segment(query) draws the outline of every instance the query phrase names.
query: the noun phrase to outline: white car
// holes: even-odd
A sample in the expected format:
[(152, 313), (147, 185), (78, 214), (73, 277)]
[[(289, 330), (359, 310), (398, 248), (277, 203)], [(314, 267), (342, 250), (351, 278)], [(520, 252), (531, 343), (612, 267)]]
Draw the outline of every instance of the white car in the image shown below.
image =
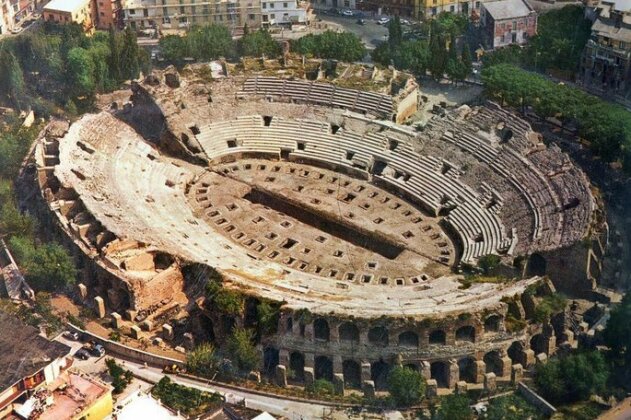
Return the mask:
[(410, 25), (410, 22), (409, 21), (405, 19), (401, 19), (400, 22), (403, 25)]
[(382, 17), (376, 22), (380, 25), (384, 25), (390, 22), (390, 18), (386, 17)]
[(354, 16), (354, 14), (352, 10), (347, 9), (342, 12), (342, 14), (343, 16), (350, 17)]

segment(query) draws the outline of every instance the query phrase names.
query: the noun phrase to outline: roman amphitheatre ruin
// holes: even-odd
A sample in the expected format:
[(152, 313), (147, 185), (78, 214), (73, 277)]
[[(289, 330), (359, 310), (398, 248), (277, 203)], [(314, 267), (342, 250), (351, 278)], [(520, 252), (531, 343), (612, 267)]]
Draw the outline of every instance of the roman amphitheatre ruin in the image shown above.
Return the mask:
[[(277, 328), (260, 338), (261, 369), (272, 373), (283, 386), (287, 370), (298, 384), (325, 378), (349, 388), (384, 389), (388, 370), (397, 363), (422, 371), (431, 389), (482, 384), (490, 389), (498, 381), (515, 379), (541, 355), (553, 353), (560, 343), (572, 343), (575, 331), (567, 317), (544, 323), (534, 321), (535, 307), (544, 296), (559, 290), (576, 297), (594, 294), (603, 254), (603, 213), (585, 175), (556, 146), (547, 146), (523, 119), (493, 103), (459, 107), (420, 126), (404, 124), (416, 111), (421, 98), (415, 79), (398, 71), (338, 63), (334, 79), (327, 62), (315, 60), (276, 61), (260, 59), (200, 66), (158, 71), (133, 85), (129, 101), (71, 123), (53, 121), (38, 141), (35, 152), (39, 218), (75, 253), (82, 275), (80, 298), (117, 322), (129, 322), (135, 334), (160, 335), (175, 346), (211, 339), (221, 343), (234, 327), (255, 324), (257, 302), (271, 302), (281, 308)], [(498, 255), (510, 270), (512, 280), (464, 284), (462, 270), (489, 253)], [(242, 314), (224, 314), (205, 301), (204, 286), (209, 280), (247, 296)]]

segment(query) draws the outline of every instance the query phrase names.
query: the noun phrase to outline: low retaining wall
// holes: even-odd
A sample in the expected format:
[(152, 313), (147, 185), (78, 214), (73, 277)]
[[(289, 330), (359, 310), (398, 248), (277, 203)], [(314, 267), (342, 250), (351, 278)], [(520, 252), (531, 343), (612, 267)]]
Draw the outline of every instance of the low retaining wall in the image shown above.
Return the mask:
[(517, 391), (521, 396), (536, 407), (540, 411), (545, 415), (549, 417), (557, 412), (556, 408), (522, 382), (519, 382), (518, 386)]
[(107, 352), (120, 356), (124, 358), (143, 363), (153, 366), (160, 367), (175, 365), (179, 367), (184, 367), (185, 363), (183, 361), (150, 353), (134, 348), (125, 345), (99, 336), (93, 333), (84, 330), (70, 323), (68, 323), (69, 328), (88, 337), (103, 346)]

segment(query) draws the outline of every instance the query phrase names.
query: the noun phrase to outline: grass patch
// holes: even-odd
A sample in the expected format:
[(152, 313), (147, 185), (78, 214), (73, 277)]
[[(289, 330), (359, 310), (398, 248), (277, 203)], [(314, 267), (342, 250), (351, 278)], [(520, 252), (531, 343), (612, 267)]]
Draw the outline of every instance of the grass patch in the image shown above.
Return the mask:
[(219, 407), (223, 404), (224, 400), (220, 394), (206, 392), (180, 385), (172, 382), (169, 377), (164, 376), (152, 390), (152, 395), (157, 398), (163, 403), (172, 409), (184, 414), (189, 417), (197, 417), (209, 411)]

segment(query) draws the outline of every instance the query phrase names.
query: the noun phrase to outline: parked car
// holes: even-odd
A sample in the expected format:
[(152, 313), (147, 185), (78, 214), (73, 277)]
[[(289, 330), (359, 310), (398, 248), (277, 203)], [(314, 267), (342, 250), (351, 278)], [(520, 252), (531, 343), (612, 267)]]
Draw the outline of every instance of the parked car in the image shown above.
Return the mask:
[(93, 356), (97, 357), (101, 357), (105, 355), (105, 351), (104, 347), (100, 344), (95, 344), (91, 349), (90, 351)]
[(351, 17), (354, 16), (354, 12), (353, 11), (349, 9), (346, 9), (342, 11), (342, 15), (347, 17)]
[(90, 358), (90, 354), (89, 353), (86, 349), (82, 348), (75, 352), (74, 357), (81, 360), (87, 360)]
[(390, 19), (391, 18), (386, 17), (382, 17), (376, 22), (380, 25), (384, 25), (389, 23)]
[(410, 21), (409, 21), (405, 19), (401, 19), (400, 22), (403, 25), (410, 25)]
[(75, 341), (79, 341), (80, 337), (79, 333), (78, 333), (74, 331), (66, 331), (63, 333), (63, 337), (67, 339)]
[(364, 25), (366, 24), (365, 20), (360, 18), (361, 19), (357, 19), (356, 23), (360, 25)]

